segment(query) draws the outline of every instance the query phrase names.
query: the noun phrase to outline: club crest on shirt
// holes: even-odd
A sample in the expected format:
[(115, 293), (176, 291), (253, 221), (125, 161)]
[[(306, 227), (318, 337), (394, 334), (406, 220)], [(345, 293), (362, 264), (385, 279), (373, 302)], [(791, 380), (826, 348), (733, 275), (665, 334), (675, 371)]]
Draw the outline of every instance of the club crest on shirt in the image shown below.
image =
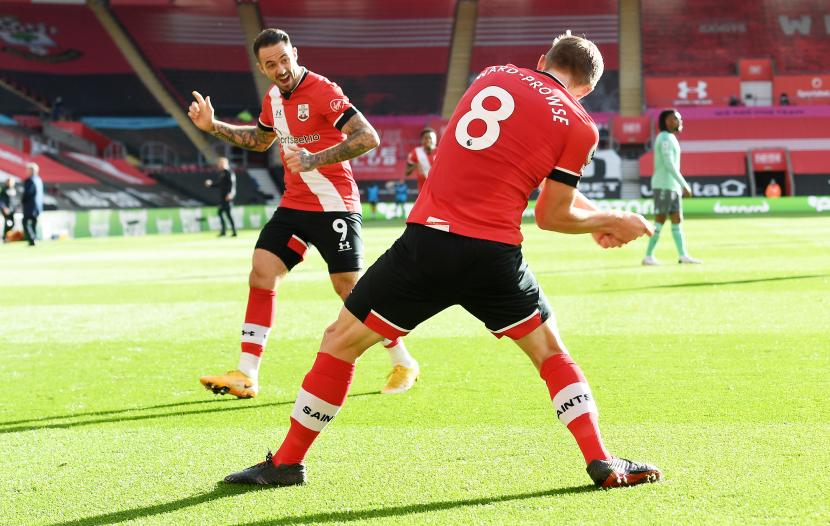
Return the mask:
[(297, 117), (299, 121), (304, 122), (308, 120), (310, 111), (309, 104), (298, 104), (297, 109)]

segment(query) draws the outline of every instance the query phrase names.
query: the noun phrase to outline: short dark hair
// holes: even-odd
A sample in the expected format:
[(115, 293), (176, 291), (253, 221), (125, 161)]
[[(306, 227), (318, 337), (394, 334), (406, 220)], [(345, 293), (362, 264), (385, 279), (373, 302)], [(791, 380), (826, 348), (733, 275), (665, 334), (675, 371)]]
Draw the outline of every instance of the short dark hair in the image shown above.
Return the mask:
[(425, 128), (421, 130), (420, 135), (421, 138), (430, 133), (436, 133), (436, 132), (433, 128), (429, 127), (425, 127)]
[(602, 56), (597, 47), (593, 42), (585, 38), (572, 35), (568, 32), (553, 39), (552, 45), (545, 55), (545, 67), (554, 67), (570, 73), (574, 82), (578, 85), (587, 85), (593, 88), (602, 76), (604, 69), (604, 64)]
[(658, 120), (658, 126), (660, 131), (668, 131), (667, 124), (666, 122), (668, 117), (672, 115), (678, 111), (673, 108), (663, 110), (659, 115)]
[(258, 52), (260, 48), (275, 45), (283, 41), (287, 47), (291, 47), (291, 43), (289, 35), (284, 31), (280, 29), (269, 28), (262, 30), (253, 43), (253, 53), (258, 60)]

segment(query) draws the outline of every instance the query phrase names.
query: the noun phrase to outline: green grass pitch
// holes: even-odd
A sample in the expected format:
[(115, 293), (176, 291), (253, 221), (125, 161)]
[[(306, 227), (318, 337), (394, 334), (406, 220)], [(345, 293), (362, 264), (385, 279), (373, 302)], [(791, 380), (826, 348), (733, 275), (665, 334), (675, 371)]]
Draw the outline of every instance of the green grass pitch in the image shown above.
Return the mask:
[[(310, 483), (303, 487), (255, 490), (216, 484), (227, 474), (257, 462), (283, 437), (297, 388), (313, 360), (324, 327), (334, 319), (340, 306), (316, 252), (292, 273), (279, 291), (277, 321), (266, 351), (259, 398), (248, 401), (217, 397), (200, 388), (197, 376), (234, 368), (255, 232), (218, 240), (209, 234), (49, 242), (32, 249), (20, 243), (0, 247), (0, 453), (0, 525), (214, 524), (225, 525), (308, 524), (827, 524), (830, 520), (830, 402), (830, 220), (826, 218), (764, 219), (689, 219), (685, 229), (692, 254), (706, 260), (703, 266), (678, 266), (668, 228), (656, 250), (663, 267), (641, 268), (644, 239), (618, 250), (602, 251), (586, 236), (551, 235), (525, 224), (525, 254), (555, 309), (566, 344), (592, 384), (607, 446), (617, 455), (652, 462), (664, 469), (664, 483), (609, 491), (592, 490), (575, 442), (554, 415), (545, 386), (529, 362), (511, 342), (495, 340), (474, 318), (453, 307), (420, 326), (406, 341), (422, 366), (422, 379), (408, 395), (378, 395), (389, 366), (385, 350), (375, 346), (360, 360), (349, 400), (306, 458)], [(373, 261), (402, 231), (400, 224), (365, 228), (368, 260)]]

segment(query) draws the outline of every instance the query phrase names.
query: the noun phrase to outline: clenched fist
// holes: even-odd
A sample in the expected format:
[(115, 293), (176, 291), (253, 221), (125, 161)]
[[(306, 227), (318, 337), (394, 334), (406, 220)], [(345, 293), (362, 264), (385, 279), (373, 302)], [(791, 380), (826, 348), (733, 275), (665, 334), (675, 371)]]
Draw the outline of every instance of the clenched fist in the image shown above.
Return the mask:
[(312, 155), (307, 149), (290, 144), (286, 144), (283, 149), (284, 153), (285, 167), (292, 172), (296, 173), (310, 171), (316, 168), (316, 166), (312, 161)]

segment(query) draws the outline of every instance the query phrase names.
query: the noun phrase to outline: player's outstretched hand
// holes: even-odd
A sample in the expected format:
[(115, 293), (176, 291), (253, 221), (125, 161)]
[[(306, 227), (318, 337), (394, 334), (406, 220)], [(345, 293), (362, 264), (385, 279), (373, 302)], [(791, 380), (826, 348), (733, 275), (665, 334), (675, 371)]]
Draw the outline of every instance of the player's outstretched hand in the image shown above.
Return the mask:
[(209, 96), (205, 98), (197, 91), (193, 91), (192, 94), (195, 99), (188, 108), (188, 115), (192, 122), (201, 130), (207, 132), (212, 132), (214, 128), (213, 124), (214, 112)]
[(283, 148), (284, 153), (285, 167), (292, 172), (297, 173), (303, 171), (309, 171), (316, 168), (311, 161), (311, 153), (304, 148), (291, 144), (286, 144)]
[(607, 231), (598, 232), (600, 239), (595, 238), (602, 248), (610, 248), (622, 246), (644, 235), (652, 236), (654, 232), (654, 228), (652, 224), (641, 215), (629, 212), (617, 212), (615, 215), (615, 220), (612, 228)]

